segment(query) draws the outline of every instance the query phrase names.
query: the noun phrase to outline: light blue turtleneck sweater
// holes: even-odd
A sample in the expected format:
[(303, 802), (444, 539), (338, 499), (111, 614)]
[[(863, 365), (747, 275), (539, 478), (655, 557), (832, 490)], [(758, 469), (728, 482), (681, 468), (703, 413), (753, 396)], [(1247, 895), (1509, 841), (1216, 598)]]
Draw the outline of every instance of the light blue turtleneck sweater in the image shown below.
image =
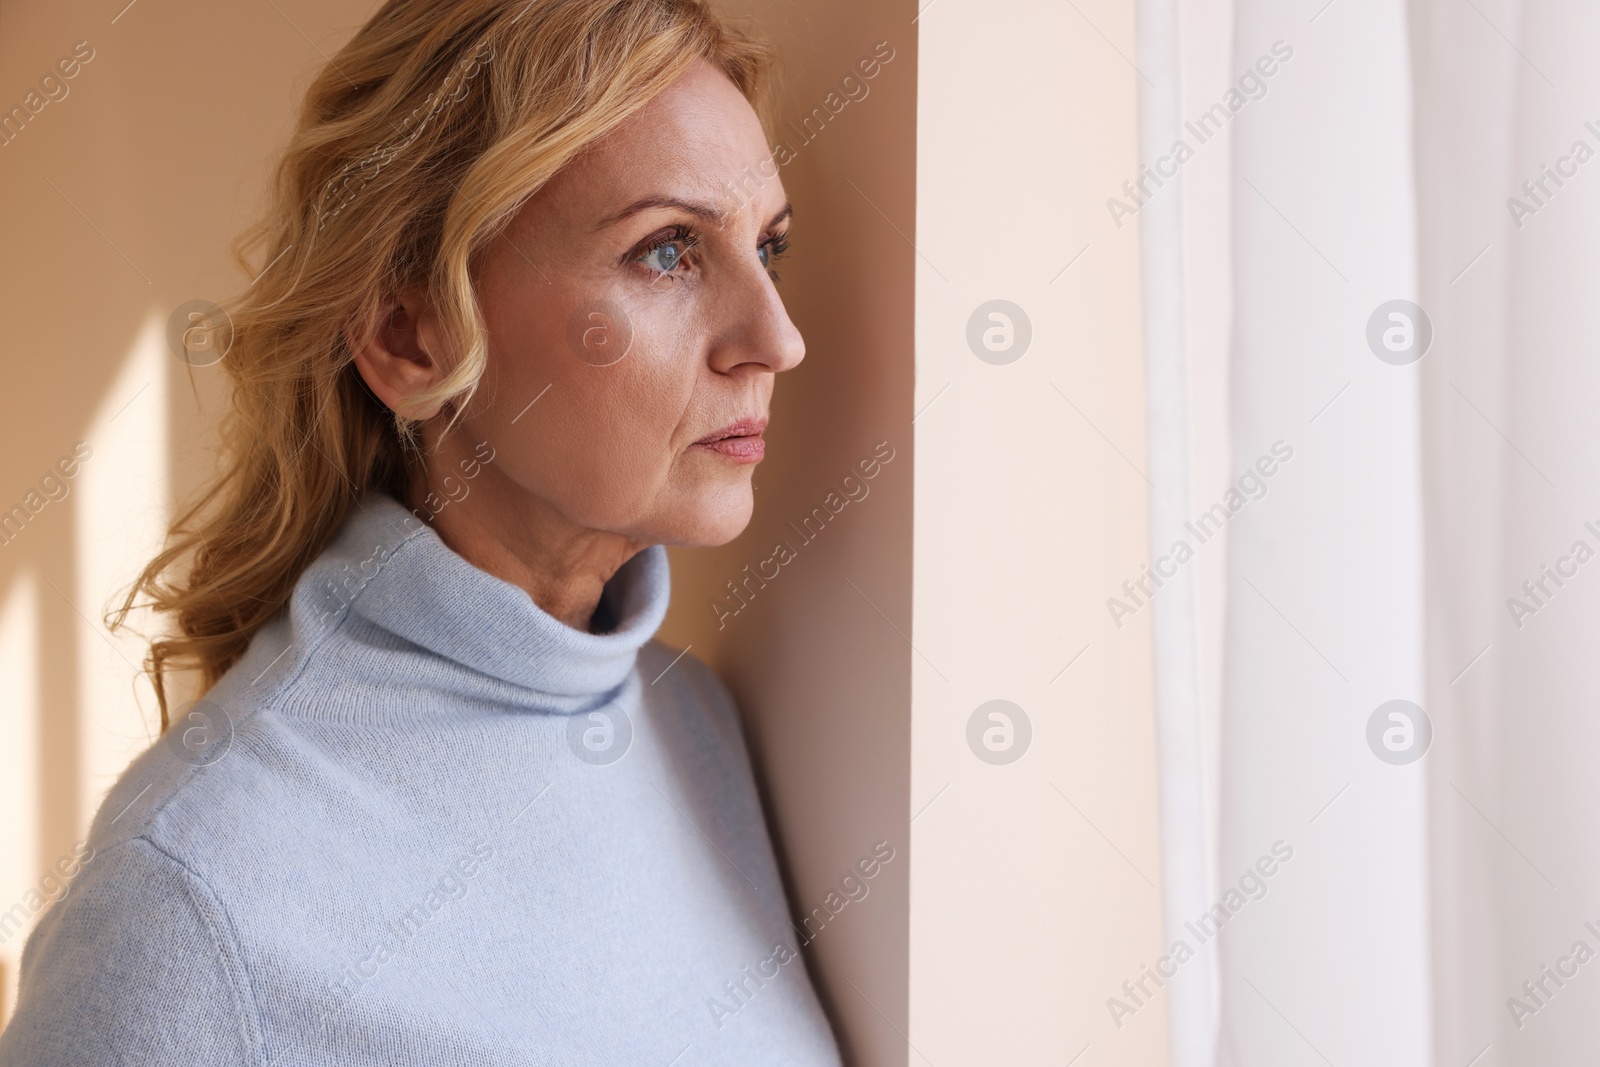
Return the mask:
[(257, 633), (245, 657), (112, 788), (95, 819), (83, 868), (67, 895), (43, 914), (24, 951), (17, 1015), (0, 1038), (0, 1065), (317, 1065), (838, 1065), (838, 1053), (801, 958), (758, 800), (735, 704), (702, 662), (653, 641), (670, 595), (666, 551), (653, 545), (626, 563), (604, 589), (616, 628), (599, 636), (570, 628), (537, 607), (526, 592), (467, 563), (392, 497), (371, 493), (297, 583), (287, 611)]

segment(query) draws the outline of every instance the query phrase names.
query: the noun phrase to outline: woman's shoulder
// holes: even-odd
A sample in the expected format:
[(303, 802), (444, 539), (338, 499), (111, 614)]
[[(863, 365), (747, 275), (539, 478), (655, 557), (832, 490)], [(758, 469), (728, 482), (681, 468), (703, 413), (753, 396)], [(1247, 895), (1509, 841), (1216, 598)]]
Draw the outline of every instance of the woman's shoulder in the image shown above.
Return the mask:
[(172, 709), (172, 724), (127, 766), (104, 797), (93, 819), (87, 841), (98, 852), (139, 837), (203, 873), (206, 854), (247, 837), (252, 826), (276, 821), (305, 789), (302, 752), (307, 748), (294, 723), (259, 702), (238, 699), (225, 679), (203, 697)]
[(653, 638), (642, 646), (638, 654), (638, 671), (646, 698), (663, 698), (695, 704), (717, 715), (738, 717), (737, 705), (730, 690), (713, 668), (692, 652), (692, 645), (682, 649)]
[(260, 1023), (244, 958), (261, 922), (261, 907), (299, 841), (291, 839), (314, 821), (342, 770), (318, 756), (299, 724), (269, 708), (217, 696), (175, 707), (172, 725), (126, 767), (102, 801), (85, 838), (73, 848), (72, 876), (32, 914), (38, 920), (24, 947), (15, 1016), (0, 1038), (0, 1064), (164, 1062), (263, 1063)]
[(259, 1015), (228, 919), (207, 883), (181, 861), (143, 835), (122, 835), (96, 849), (92, 843), (79, 849), (76, 876), (47, 909), (23, 949), (16, 1013), (0, 1037), (0, 1064), (73, 1063), (87, 1065), (166, 1062), (257, 1063), (263, 1059)]
[(696, 748), (713, 749), (724, 762), (730, 759), (746, 765), (749, 758), (740, 708), (730, 688), (713, 668), (687, 648), (680, 649), (654, 638), (641, 648), (637, 663), (644, 703), (668, 708), (673, 713), (669, 719), (677, 728), (688, 733)]

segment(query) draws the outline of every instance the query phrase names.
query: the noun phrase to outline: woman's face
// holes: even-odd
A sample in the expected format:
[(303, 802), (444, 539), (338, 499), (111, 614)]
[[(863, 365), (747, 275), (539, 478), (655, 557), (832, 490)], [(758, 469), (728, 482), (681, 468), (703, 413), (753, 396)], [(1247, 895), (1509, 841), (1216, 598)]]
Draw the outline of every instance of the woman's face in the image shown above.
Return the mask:
[(788, 229), (788, 205), (759, 122), (746, 100), (728, 78), (703, 60), (648, 105), (564, 168), (524, 206), (503, 235), (486, 249), (473, 272), (488, 334), (488, 366), (481, 387), (458, 428), (466, 449), (486, 438), (495, 450), (487, 469), (501, 490), (520, 489), (579, 528), (618, 533), (633, 543), (722, 544), (741, 532), (752, 514), (752, 481), (776, 374), (801, 362), (804, 342), (786, 313), (770, 272)]

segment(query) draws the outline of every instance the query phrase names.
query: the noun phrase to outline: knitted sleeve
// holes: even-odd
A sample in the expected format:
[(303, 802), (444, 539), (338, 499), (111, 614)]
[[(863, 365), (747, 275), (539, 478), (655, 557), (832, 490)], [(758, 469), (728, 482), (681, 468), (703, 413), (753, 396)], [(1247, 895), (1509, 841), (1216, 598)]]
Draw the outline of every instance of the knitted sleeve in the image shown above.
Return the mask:
[(0, 1038), (0, 1067), (148, 1065), (254, 1065), (264, 1062), (259, 1023), (230, 923), (208, 886), (190, 870), (143, 837), (112, 844), (94, 857), (65, 896), (51, 905), (28, 940), (23, 954), (16, 1013)]

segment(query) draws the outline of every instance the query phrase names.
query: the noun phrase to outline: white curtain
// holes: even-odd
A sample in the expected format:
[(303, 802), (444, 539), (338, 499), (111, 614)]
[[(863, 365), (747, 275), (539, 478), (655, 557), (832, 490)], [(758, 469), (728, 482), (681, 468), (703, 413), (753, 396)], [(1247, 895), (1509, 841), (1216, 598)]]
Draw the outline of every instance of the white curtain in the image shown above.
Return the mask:
[(1430, 769), (1434, 975), (1439, 1062), (1491, 1067), (1592, 1062), (1600, 1032), (1600, 963), (1578, 963), (1577, 943), (1600, 951), (1600, 780), (1594, 769), (1600, 734), (1593, 698), (1600, 666), (1593, 647), (1600, 630), (1600, 569), (1577, 544), (1598, 552), (1600, 447), (1594, 427), (1600, 386), (1595, 305), (1600, 261), (1594, 242), (1600, 217), (1600, 9), (1583, 3), (1414, 0), (1411, 20), (1419, 116), (1417, 132), (1422, 300), (1435, 318), (1440, 350), (1422, 364), (1428, 546), (1427, 678), (1439, 729)]
[(1221, 1064), (1338, 1063), (1408, 1067), (1431, 1062), (1424, 812), (1426, 758), (1409, 764), (1385, 763), (1368, 743), (1368, 723), (1381, 704), (1400, 699), (1428, 708), (1424, 685), (1419, 363), (1397, 365), (1379, 357), (1368, 337), (1371, 318), (1393, 300), (1419, 301), (1407, 35), (1402, 0), (1311, 6), (1240, 0), (1235, 13), (1234, 69), (1250, 69), (1280, 41), (1293, 53), (1235, 120), (1232, 182), (1234, 251), (1231, 440), (1235, 470), (1244, 471), (1280, 439), (1294, 450), (1265, 498), (1243, 509), (1231, 525), (1224, 683), (1220, 877), (1236, 881), (1279, 841), (1294, 854), (1271, 879), (1266, 896), (1237, 913), (1220, 937), (1223, 971)]
[[(1593, 772), (1600, 720), (1586, 704), (1600, 618), (1600, 446), (1586, 429), (1600, 389), (1594, 318), (1600, 190), (1600, 11), (1590, 5), (1479, 0), (1140, 0), (1141, 153), (1153, 176), (1138, 211), (1144, 268), (1153, 554), (1187, 539), (1196, 551), (1153, 601), (1168, 942), (1197, 950), (1167, 987), (1173, 1065), (1336, 1064), (1458, 1067), (1582, 1063), (1600, 1030), (1600, 897), (1600, 780)], [(1201, 542), (1192, 525), (1210, 511), (1221, 531)]]

